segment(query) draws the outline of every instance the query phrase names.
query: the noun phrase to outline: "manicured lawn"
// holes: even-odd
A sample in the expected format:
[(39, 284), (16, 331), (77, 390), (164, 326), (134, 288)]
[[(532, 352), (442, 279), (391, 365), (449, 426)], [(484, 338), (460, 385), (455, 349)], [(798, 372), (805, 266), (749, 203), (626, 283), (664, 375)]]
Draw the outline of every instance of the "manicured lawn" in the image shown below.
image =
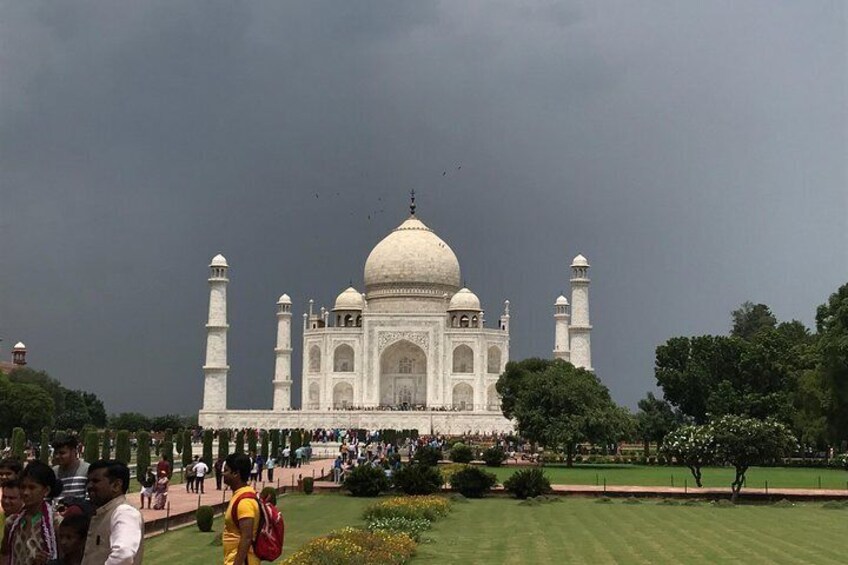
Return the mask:
[(708, 504), (665, 506), (651, 499), (632, 505), (618, 499), (605, 505), (593, 499), (569, 497), (556, 502), (527, 507), (512, 499), (492, 498), (455, 504), (451, 514), (434, 525), (412, 563), (502, 564), (619, 563), (796, 563), (829, 564), (845, 563), (848, 552), (848, 509), (834, 510), (822, 509), (820, 504), (799, 505), (791, 508), (760, 506), (714, 507)]
[[(373, 500), (333, 494), (322, 495), (288, 495), (279, 499), (282, 512), (286, 523), (284, 557), (290, 554), (309, 540), (332, 530), (350, 525), (363, 525), (362, 512)], [(145, 564), (211, 565), (222, 562), (222, 549), (220, 545), (212, 545), (214, 540), (220, 539), (223, 522), (220, 517), (215, 520), (212, 533), (202, 533), (193, 525), (155, 537), (145, 542)]]
[[(695, 487), (694, 481), (689, 470), (683, 467), (621, 465), (577, 465), (573, 468), (544, 466), (544, 469), (552, 484), (571, 484), (588, 485), (603, 484), (604, 477), (608, 485), (671, 486), (673, 476), (674, 486), (683, 487), (686, 480), (689, 487)], [(827, 489), (848, 489), (848, 472), (836, 469), (817, 469), (794, 467), (753, 467), (746, 473), (746, 486), (762, 489), (767, 479), (769, 488), (801, 488), (814, 489), (819, 487), (818, 479), (821, 478), (821, 487)], [(734, 477), (734, 469), (727, 467), (710, 467), (703, 470), (703, 483), (705, 487), (729, 487)], [(518, 469), (513, 466), (486, 469), (496, 474), (501, 483)]]
[[(703, 563), (722, 562), (843, 564), (848, 553), (848, 508), (825, 510), (819, 502), (792, 506), (743, 505), (727, 508), (704, 503), (664, 505), (660, 500), (646, 499), (636, 504), (618, 498), (603, 504), (593, 498), (565, 497), (556, 502), (529, 505), (503, 496), (454, 503), (452, 514), (435, 523), (434, 528), (425, 534), (412, 563), (502, 564), (617, 563)], [(333, 494), (283, 496), (281, 504), (286, 521), (286, 556), (310, 539), (342, 526), (362, 526), (362, 510), (374, 500)], [(221, 562), (221, 547), (212, 543), (220, 535), (221, 521), (217, 519), (214, 533), (200, 533), (193, 525), (152, 539), (145, 543), (145, 564), (208, 565)]]

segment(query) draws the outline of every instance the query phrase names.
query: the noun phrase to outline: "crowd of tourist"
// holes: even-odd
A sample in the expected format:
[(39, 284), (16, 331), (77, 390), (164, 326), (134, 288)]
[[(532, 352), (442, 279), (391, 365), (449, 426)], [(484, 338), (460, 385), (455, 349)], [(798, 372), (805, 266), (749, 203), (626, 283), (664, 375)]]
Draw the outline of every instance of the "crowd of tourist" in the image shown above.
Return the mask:
[(102, 459), (89, 464), (79, 458), (79, 447), (74, 436), (66, 436), (57, 439), (52, 445), (53, 467), (37, 459), (23, 461), (8, 457), (0, 460), (0, 488), (2, 492), (2, 542), (0, 546), (0, 564), (5, 565), (135, 565), (142, 563), (143, 545), (143, 520), (139, 511), (126, 501), (131, 474), (126, 464), (113, 460)]

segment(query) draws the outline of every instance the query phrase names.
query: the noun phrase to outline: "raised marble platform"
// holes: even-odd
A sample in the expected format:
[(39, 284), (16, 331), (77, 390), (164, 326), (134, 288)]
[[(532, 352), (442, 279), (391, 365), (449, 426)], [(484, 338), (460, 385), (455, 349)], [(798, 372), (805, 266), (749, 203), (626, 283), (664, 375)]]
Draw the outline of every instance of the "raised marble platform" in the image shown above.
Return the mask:
[(279, 412), (268, 410), (200, 410), (199, 415), (199, 425), (206, 428), (249, 428), (272, 429), (298, 428), (311, 429), (321, 428), (386, 429), (416, 429), (423, 434), (430, 433), (456, 435), (471, 433), (514, 432), (514, 423), (498, 412), (430, 411), (402, 411), (340, 410), (336, 411), (296, 410)]

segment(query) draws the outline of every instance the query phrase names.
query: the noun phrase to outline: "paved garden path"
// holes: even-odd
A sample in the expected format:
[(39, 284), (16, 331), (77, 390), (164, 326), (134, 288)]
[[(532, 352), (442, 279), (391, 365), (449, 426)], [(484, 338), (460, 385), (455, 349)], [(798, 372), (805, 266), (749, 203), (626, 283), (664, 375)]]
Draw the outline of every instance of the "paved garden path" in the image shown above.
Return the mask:
[[(146, 524), (169, 516), (173, 518), (180, 515), (189, 513), (193, 514), (200, 505), (211, 505), (220, 504), (229, 500), (231, 492), (222, 485), (222, 490), (216, 490), (214, 474), (210, 474), (204, 484), (205, 494), (201, 495), (186, 492), (184, 483), (173, 484), (169, 489), (168, 498), (170, 506), (170, 510), (156, 510), (144, 508), (141, 511)], [(260, 490), (266, 486), (283, 487), (291, 488), (297, 484), (298, 478), (311, 477), (319, 478), (323, 472), (329, 474), (333, 463), (333, 459), (319, 459), (303, 465), (299, 468), (275, 468), (274, 473), (274, 482), (265, 481), (257, 483), (256, 489)], [(140, 509), (140, 493), (135, 493), (128, 495), (130, 503)]]

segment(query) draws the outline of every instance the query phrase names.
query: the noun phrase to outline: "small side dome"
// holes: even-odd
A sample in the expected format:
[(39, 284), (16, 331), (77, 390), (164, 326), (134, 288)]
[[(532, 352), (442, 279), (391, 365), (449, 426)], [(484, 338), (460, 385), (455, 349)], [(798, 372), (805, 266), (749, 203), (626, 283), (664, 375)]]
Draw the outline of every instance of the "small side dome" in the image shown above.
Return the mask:
[(355, 288), (351, 286), (337, 296), (333, 311), (348, 310), (363, 310), (364, 306), (364, 300), (362, 294), (358, 292)]
[(222, 254), (217, 254), (212, 260), (209, 267), (228, 267), (227, 261)]
[(481, 311), (481, 305), (478, 297), (471, 291), (467, 288), (461, 288), (451, 299), (448, 307), (448, 311)]
[(280, 296), (280, 297), (277, 304), (290, 304), (292, 303), (290, 298), (288, 294), (284, 294)]
[(564, 295), (561, 295), (556, 299), (555, 306), (568, 306), (569, 304), (568, 300), (567, 299)]
[(26, 347), (24, 343), (19, 341), (14, 345), (13, 350), (17, 351), (26, 350)]
[(578, 254), (573, 260), (571, 267), (588, 267), (590, 266), (586, 258), (582, 254)]

